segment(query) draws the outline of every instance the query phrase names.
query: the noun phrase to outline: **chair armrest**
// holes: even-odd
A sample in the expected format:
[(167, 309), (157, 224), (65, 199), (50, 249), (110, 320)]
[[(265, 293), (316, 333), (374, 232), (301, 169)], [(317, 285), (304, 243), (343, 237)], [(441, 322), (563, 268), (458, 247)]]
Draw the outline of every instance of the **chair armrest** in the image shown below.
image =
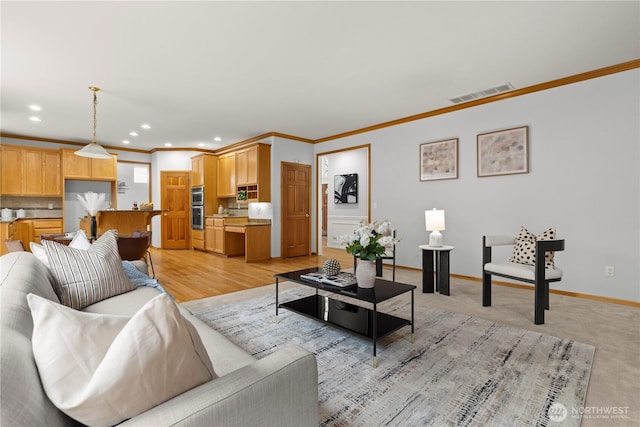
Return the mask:
[(483, 236), (483, 246), (486, 247), (512, 245), (516, 242), (516, 236), (510, 235), (489, 235), (487, 236)]
[(536, 243), (536, 258), (538, 253), (542, 253), (551, 251), (555, 252), (556, 251), (564, 251), (565, 246), (565, 242), (564, 238), (559, 240), (538, 240)]
[(313, 354), (298, 346), (289, 346), (242, 368), (192, 389), (121, 424), (121, 426), (148, 426), (152, 425), (195, 426), (319, 426), (317, 361)]
[(565, 246), (564, 238), (560, 240), (540, 240), (536, 241), (535, 252), (535, 279), (536, 283), (543, 283), (546, 277), (545, 266), (545, 256), (546, 252), (553, 251), (563, 251)]

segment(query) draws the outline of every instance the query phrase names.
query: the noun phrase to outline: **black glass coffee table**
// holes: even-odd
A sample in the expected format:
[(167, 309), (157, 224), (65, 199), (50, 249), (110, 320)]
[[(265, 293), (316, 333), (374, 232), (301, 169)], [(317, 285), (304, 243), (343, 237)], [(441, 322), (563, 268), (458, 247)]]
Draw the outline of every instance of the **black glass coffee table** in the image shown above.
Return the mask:
[[(414, 339), (414, 291), (417, 286), (388, 281), (377, 277), (373, 289), (359, 288), (355, 285), (343, 288), (323, 283), (302, 279), (301, 275), (322, 271), (319, 267), (305, 269), (273, 275), (276, 280), (276, 322), (278, 322), (278, 308), (283, 308), (373, 341), (373, 367), (377, 367), (377, 359), (376, 350), (377, 340), (405, 326), (411, 325), (411, 343)], [(377, 304), (408, 292), (411, 292), (411, 320), (398, 317), (377, 311)], [(316, 289), (315, 294), (279, 304), (279, 280), (295, 282)], [(334, 294), (346, 296), (359, 301), (372, 304), (372, 309), (367, 308), (318, 294), (320, 290)]]

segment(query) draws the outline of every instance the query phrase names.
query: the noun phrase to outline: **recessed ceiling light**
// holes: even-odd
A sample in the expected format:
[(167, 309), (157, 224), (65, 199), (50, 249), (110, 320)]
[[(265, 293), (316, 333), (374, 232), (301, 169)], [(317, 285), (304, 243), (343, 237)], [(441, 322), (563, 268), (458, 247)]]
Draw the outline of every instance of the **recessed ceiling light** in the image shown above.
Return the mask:
[(41, 119), (38, 117), (33, 116), (28, 119), (34, 122), (41, 122)]
[(148, 124), (142, 124), (141, 127), (142, 128), (146, 130), (151, 129), (151, 126)]
[(214, 141), (219, 142), (223, 141), (222, 140), (222, 138), (218, 136), (216, 136), (215, 138), (214, 136)]
[(128, 140), (123, 140), (122, 143), (124, 144), (128, 144), (131, 142)]
[(133, 131), (129, 133), (130, 136), (137, 137), (138, 135), (138, 133), (134, 131)]
[(40, 111), (43, 109), (40, 106), (36, 105), (31, 105), (29, 106), (30, 110), (35, 111)]
[(164, 144), (166, 147), (170, 147), (173, 145), (169, 142), (168, 142)]
[(203, 143), (199, 143), (198, 145), (199, 147), (203, 147), (206, 145)]

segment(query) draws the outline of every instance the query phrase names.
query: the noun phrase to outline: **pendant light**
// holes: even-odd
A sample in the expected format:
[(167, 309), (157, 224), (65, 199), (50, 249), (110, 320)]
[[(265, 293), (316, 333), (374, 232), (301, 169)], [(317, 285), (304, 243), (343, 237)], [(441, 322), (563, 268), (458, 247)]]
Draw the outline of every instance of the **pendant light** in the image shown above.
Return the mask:
[(96, 134), (96, 121), (97, 123), (96, 115), (97, 97), (97, 93), (101, 89), (97, 87), (89, 87), (90, 90), (93, 91), (93, 137), (92, 142), (84, 147), (80, 150), (73, 152), (78, 156), (94, 158), (101, 159), (111, 159), (112, 157), (102, 146), (97, 143)]

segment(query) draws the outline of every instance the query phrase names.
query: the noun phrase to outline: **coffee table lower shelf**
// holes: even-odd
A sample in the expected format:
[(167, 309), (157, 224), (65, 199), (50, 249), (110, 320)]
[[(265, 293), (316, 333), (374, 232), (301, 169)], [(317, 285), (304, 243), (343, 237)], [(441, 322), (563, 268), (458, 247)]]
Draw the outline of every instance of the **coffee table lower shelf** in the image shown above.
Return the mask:
[(373, 366), (377, 365), (375, 350), (377, 340), (392, 333), (405, 326), (411, 325), (411, 321), (381, 312), (327, 297), (319, 294), (315, 294), (302, 298), (279, 304), (279, 307), (284, 308), (301, 315), (349, 332), (372, 341), (374, 346), (374, 355)]

